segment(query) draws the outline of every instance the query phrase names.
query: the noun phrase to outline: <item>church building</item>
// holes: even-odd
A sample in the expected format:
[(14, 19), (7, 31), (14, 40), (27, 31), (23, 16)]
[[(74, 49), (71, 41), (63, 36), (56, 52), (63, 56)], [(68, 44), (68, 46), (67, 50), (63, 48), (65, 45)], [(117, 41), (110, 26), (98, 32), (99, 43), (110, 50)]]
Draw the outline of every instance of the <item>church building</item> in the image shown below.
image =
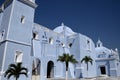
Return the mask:
[[(75, 78), (97, 77), (98, 76), (111, 76), (115, 77), (120, 76), (120, 58), (117, 47), (115, 50), (106, 48), (100, 40), (99, 39), (97, 43), (94, 43), (92, 39), (87, 36), (80, 33), (74, 32), (71, 28), (67, 26), (63, 23), (59, 26), (52, 30), (48, 28), (34, 22), (34, 14), (35, 10), (38, 5), (35, 2), (35, 0), (5, 0), (5, 2), (1, 5), (0, 12), (0, 80), (6, 80), (5, 76), (4, 78), (4, 73), (7, 69), (9, 65), (9, 64), (14, 63), (22, 62), (22, 65), (28, 68), (28, 77), (23, 76), (21, 75), (19, 79), (20, 80), (45, 80), (48, 78), (65, 78), (65, 63), (62, 63), (57, 61), (58, 57), (64, 53), (68, 53), (74, 55), (74, 57), (78, 62), (77, 64), (73, 64), (71, 63), (69, 64), (68, 77), (72, 79)], [(86, 69), (86, 65), (83, 61), (83, 63), (80, 62), (85, 56), (89, 56), (93, 59), (93, 63), (92, 66), (89, 62), (88, 66), (89, 66), (88, 70)], [(12, 77), (8, 80), (12, 80), (15, 78), (13, 77)]]

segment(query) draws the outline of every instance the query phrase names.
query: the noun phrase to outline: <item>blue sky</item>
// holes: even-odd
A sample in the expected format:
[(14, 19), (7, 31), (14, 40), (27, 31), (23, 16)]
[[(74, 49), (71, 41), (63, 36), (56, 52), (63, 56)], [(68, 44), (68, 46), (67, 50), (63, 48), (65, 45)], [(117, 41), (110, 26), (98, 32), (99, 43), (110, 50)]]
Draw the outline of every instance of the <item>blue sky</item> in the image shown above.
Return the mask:
[[(61, 25), (62, 22), (69, 27), (74, 31), (88, 36), (89, 37), (96, 43), (99, 37), (100, 39), (103, 43), (104, 46), (106, 46), (111, 49), (111, 48), (113, 49), (117, 47), (119, 50), (120, 52), (120, 0), (36, 0), (36, 2), (38, 5), (37, 9), (36, 7), (35, 18), (35, 22), (40, 24), (51, 29), (53, 29), (60, 25)], [(2, 1), (3, 0), (0, 0), (0, 4)]]

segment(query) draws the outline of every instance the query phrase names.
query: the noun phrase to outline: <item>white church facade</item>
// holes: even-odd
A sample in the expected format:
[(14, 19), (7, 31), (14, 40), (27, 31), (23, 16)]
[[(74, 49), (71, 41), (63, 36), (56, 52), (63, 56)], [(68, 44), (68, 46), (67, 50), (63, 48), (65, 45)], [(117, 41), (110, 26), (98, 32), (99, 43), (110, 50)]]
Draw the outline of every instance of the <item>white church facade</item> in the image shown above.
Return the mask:
[[(69, 63), (69, 69), (68, 74), (69, 78), (74, 78), (91, 77), (102, 76), (100, 75), (112, 76), (117, 77), (115, 76), (120, 76), (120, 63), (119, 54), (117, 49), (113, 50), (105, 47), (99, 39), (96, 45), (93, 41), (93, 40), (85, 35), (75, 32), (70, 28), (62, 23), (61, 25), (57, 27), (53, 30), (51, 30), (45, 27), (34, 22), (34, 12), (37, 5), (34, 0), (6, 0), (3, 4), (0, 9), (0, 80), (6, 80), (6, 78), (4, 78), (4, 73), (6, 69), (7, 69), (9, 64), (18, 62), (22, 62), (25, 67), (29, 70), (27, 79), (25, 76), (21, 76), (19, 80), (36, 80), (33, 78), (37, 78), (37, 80), (45, 80), (48, 78), (65, 78), (65, 64), (60, 62), (57, 62), (58, 56), (64, 54), (62, 53), (66, 53), (73, 54), (75, 59), (79, 62), (76, 64)], [(80, 62), (81, 60), (84, 56), (90, 56), (93, 60), (93, 65), (89, 64), (89, 68), (87, 72), (86, 65), (86, 64)], [(13, 78), (10, 78), (10, 80), (13, 80)]]

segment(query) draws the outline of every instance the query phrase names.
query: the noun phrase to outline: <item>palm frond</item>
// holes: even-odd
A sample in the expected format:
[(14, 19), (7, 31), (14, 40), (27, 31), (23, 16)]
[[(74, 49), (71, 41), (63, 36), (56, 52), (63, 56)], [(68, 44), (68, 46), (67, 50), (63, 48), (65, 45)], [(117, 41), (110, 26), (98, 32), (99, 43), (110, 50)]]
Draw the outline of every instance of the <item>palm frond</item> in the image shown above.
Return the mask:
[(22, 67), (21, 70), (22, 71), (28, 72), (28, 69), (24, 67)]
[(64, 62), (65, 58), (64, 56), (59, 56), (59, 59), (58, 57), (57, 61)]
[(22, 72), (19, 74), (25, 75), (27, 78), (28, 76), (26, 72)]
[(84, 61), (86, 63), (87, 67), (87, 72), (88, 70), (88, 63), (90, 62), (92, 65), (93, 60), (90, 56), (86, 56), (82, 58), (81, 63)]
[(16, 69), (18, 67), (14, 64), (10, 64), (9, 67), (10, 68), (12, 68)]
[(5, 72), (4, 77), (7, 77), (8, 79), (12, 76), (14, 76), (17, 80), (21, 74), (25, 74), (23, 75), (27, 76), (28, 70), (27, 68), (23, 67), (22, 68), (22, 63), (18, 63), (14, 64), (10, 64), (8, 68)]
[(5, 72), (4, 77), (7, 77), (5, 76), (11, 73), (14, 73), (16, 71), (12, 68), (10, 68)]
[(81, 64), (84, 60), (85, 62), (85, 58), (84, 57), (81, 61)]
[(8, 79), (14, 74), (11, 73), (7, 75), (7, 79)]
[(70, 62), (74, 64), (79, 62), (75, 59), (72, 59)]
[(69, 62), (70, 62), (74, 64), (78, 62), (74, 57), (74, 55), (71, 55), (67, 53), (63, 53), (63, 55), (58, 57), (57, 61), (64, 62), (65, 62), (66, 66), (66, 70), (68, 70), (68, 68)]

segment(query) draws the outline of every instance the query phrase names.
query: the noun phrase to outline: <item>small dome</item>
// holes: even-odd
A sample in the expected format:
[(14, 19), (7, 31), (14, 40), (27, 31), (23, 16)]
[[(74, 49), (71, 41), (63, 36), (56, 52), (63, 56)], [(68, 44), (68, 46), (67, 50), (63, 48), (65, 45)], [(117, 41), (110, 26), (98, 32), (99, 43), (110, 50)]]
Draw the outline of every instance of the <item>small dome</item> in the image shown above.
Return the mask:
[(75, 34), (74, 30), (73, 32), (72, 29), (66, 26), (62, 23), (61, 26), (56, 27), (53, 31), (57, 33), (61, 33), (64, 34), (64, 32), (66, 36), (69, 36)]
[(95, 48), (95, 49), (97, 53), (98, 54), (107, 53), (105, 54), (110, 54), (111, 52), (111, 50), (107, 48), (102, 46), (103, 47), (99, 47)]
[(95, 49), (97, 53), (97, 57), (100, 58), (109, 58), (109, 55), (111, 55), (111, 50), (107, 48), (102, 46), (103, 47), (99, 47), (95, 48)]

